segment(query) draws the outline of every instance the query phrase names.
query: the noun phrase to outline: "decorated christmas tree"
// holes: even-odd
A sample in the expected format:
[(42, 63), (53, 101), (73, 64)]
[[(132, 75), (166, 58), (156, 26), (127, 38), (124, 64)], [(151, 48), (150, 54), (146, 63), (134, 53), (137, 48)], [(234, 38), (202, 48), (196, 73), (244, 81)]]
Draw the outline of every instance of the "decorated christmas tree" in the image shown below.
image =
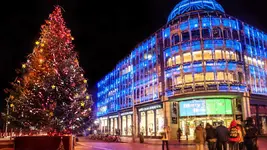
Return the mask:
[(48, 128), (59, 131), (70, 130), (74, 132), (79, 132), (84, 130), (91, 123), (92, 119), (91, 107), (93, 102), (87, 91), (87, 79), (85, 79), (83, 70), (79, 65), (77, 53), (74, 50), (74, 46), (71, 42), (75, 39), (71, 36), (71, 31), (65, 26), (65, 22), (62, 16), (61, 6), (56, 6), (54, 11), (49, 15), (49, 19), (45, 21), (45, 24), (41, 26), (41, 31), (40, 38), (35, 42), (35, 46), (32, 53), (27, 57), (27, 62), (22, 64), (22, 68), (17, 70), (18, 76), (14, 82), (12, 82), (12, 88), (5, 91), (9, 94), (10, 113), (9, 120), (14, 127), (25, 129), (32, 129), (43, 130)]

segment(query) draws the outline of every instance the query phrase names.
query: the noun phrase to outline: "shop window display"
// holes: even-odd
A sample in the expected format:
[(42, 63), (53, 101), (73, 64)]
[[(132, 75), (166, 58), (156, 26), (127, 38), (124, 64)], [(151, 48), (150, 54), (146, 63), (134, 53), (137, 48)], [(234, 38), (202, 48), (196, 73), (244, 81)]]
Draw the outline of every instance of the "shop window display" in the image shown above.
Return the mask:
[(164, 125), (163, 110), (164, 109), (157, 109), (156, 112), (156, 128), (157, 136), (161, 136), (161, 134), (160, 134), (163, 130)]
[(110, 119), (110, 134), (113, 135), (114, 135), (114, 123), (113, 119), (114, 118)]
[(184, 63), (191, 62), (192, 61), (191, 54), (192, 53), (184, 53), (183, 56), (184, 62), (183, 60)]
[(155, 124), (154, 119), (154, 111), (152, 110), (148, 111), (147, 112), (147, 118), (148, 132), (148, 136), (154, 136), (155, 133), (154, 128), (155, 130), (155, 126), (154, 122)]
[(147, 135), (146, 132), (146, 113), (145, 112), (141, 112), (140, 115), (141, 116), (140, 123), (140, 132), (144, 133), (142, 134), (146, 136)]
[(127, 129), (126, 120), (127, 122), (126, 118), (127, 120), (126, 116), (122, 116), (122, 134), (123, 136), (127, 135), (126, 131), (127, 133)]
[(127, 117), (127, 123), (128, 129), (127, 127), (128, 131), (127, 129), (127, 135), (129, 135), (127, 136), (132, 135), (132, 117), (133, 116), (129, 115)]
[(194, 61), (197, 61), (202, 60), (202, 52), (200, 51), (196, 51), (198, 52), (193, 52), (193, 57)]

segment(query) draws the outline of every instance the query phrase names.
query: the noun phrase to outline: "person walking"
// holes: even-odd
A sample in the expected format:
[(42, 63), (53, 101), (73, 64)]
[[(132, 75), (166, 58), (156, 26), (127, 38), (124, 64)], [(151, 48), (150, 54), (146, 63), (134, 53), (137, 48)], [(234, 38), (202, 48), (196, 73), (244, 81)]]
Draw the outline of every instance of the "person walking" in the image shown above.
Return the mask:
[(246, 121), (245, 130), (246, 133), (244, 139), (244, 143), (247, 149), (248, 150), (257, 150), (258, 148), (257, 142), (258, 130), (255, 125), (254, 126), (253, 119), (250, 117), (248, 117)]
[(179, 144), (181, 142), (182, 130), (179, 128), (178, 128), (177, 133), (177, 137)]
[(217, 143), (216, 142), (217, 146), (216, 145), (217, 149), (218, 150), (227, 150), (227, 143), (229, 135), (229, 131), (228, 130), (225, 126), (224, 127), (222, 121), (220, 124), (216, 129), (216, 133)]
[(208, 123), (206, 125), (206, 140), (208, 143), (208, 149), (211, 150), (216, 150), (216, 144), (217, 140), (216, 135), (216, 131), (214, 127), (213, 129), (213, 126)]
[(230, 125), (229, 130), (229, 137), (228, 142), (229, 140), (229, 146), (230, 150), (238, 150), (239, 143), (240, 141), (240, 137), (242, 134), (240, 129), (238, 125), (237, 124), (236, 120), (233, 120)]
[(240, 134), (239, 149), (240, 150), (244, 150), (244, 137), (246, 133), (244, 127), (242, 125), (240, 120), (235, 121), (237, 122), (237, 126), (239, 127), (241, 131)]
[(168, 144), (170, 131), (169, 127), (165, 126), (162, 133), (162, 150), (164, 150), (165, 146), (166, 143), (166, 149), (169, 150), (169, 148)]
[(204, 150), (205, 138), (205, 132), (204, 128), (200, 125), (198, 125), (195, 130), (195, 136), (196, 150)]

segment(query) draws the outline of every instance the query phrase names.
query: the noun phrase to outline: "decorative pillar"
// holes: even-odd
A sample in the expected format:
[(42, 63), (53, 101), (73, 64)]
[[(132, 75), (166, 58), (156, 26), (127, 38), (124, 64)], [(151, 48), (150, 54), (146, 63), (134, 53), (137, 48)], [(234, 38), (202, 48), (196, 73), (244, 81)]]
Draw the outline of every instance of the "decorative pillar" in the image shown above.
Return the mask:
[(118, 128), (120, 131), (120, 136), (122, 133), (122, 125), (121, 121), (122, 123), (121, 118), (121, 113), (119, 111), (118, 116)]

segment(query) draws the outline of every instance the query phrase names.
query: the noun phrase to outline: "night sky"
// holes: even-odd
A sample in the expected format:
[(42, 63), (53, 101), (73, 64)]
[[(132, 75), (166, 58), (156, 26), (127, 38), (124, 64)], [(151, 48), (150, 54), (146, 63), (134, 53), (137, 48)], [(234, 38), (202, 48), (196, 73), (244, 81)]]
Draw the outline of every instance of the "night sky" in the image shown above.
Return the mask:
[[(134, 47), (161, 27), (166, 23), (168, 15), (174, 7), (180, 0), (96, 0), (61, 0), (60, 4), (65, 10), (63, 15), (68, 28), (70, 28), (74, 37), (75, 50), (79, 53), (80, 66), (82, 66), (86, 72), (85, 76), (89, 79), (89, 89), (93, 88), (98, 81), (115, 67), (116, 63), (124, 58)], [(15, 69), (21, 67), (21, 63), (26, 62), (26, 56), (33, 51), (34, 43), (39, 37), (40, 31), (40, 27), (48, 17), (49, 13), (54, 9), (53, 5), (57, 4), (57, 0), (26, 0), (22, 1), (7, 1), (1, 5), (0, 44), (1, 42), (0, 67), (1, 74), (0, 83), (0, 111), (3, 107), (3, 102), (6, 95), (3, 91), (16, 76)], [(267, 4), (267, 0), (217, 0), (224, 8), (226, 13), (252, 25), (266, 32), (267, 30), (267, 20), (266, 16)]]

